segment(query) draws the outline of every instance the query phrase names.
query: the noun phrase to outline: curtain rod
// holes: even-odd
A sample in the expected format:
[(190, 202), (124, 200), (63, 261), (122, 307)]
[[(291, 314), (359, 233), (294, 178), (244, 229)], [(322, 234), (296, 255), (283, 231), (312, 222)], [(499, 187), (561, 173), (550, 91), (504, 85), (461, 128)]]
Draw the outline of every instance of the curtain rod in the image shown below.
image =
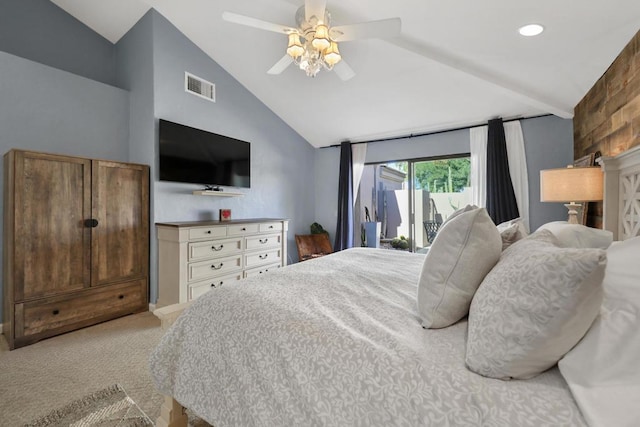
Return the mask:
[[(424, 136), (433, 135), (461, 130), (470, 129), (488, 125), (485, 123), (481, 124), (472, 125), (449, 129), (413, 134), (385, 138), (354, 142), (351, 142), (352, 145), (359, 144), (390, 141), (396, 140), (407, 139)], [(504, 123), (521, 120), (525, 120), (532, 119), (549, 116), (552, 116), (552, 114), (544, 114), (525, 118), (515, 118), (502, 121)], [(322, 148), (331, 148), (340, 147), (340, 144), (334, 144), (334, 145), (319, 147)]]

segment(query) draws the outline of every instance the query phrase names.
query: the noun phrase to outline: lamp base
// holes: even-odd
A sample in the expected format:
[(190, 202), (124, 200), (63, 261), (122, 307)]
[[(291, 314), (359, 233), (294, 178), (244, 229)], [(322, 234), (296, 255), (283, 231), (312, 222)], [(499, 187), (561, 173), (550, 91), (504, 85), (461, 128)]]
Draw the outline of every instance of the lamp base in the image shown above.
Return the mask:
[(564, 205), (564, 206), (568, 208), (568, 223), (571, 224), (579, 224), (577, 217), (578, 213), (578, 211), (582, 209), (582, 205), (572, 202)]

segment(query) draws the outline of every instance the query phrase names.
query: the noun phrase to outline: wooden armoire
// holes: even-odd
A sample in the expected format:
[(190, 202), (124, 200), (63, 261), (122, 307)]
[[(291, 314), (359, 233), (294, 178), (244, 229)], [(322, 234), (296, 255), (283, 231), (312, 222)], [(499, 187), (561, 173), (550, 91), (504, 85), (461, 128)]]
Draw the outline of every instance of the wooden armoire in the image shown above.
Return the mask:
[(48, 337), (128, 314), (148, 310), (149, 238), (149, 168), (145, 165), (116, 162), (17, 150), (12, 150), (4, 155), (3, 328), (11, 350)]

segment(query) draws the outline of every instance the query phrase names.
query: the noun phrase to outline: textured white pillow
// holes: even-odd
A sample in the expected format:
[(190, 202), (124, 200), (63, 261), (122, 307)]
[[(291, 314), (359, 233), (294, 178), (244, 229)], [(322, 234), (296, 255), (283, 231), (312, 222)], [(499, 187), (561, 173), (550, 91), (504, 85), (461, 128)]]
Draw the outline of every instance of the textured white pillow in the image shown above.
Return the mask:
[(496, 227), (483, 207), (462, 213), (442, 226), (425, 258), (418, 285), (418, 307), (423, 326), (427, 328), (440, 328), (450, 326), (467, 315), (473, 295), (485, 276), (499, 259), (502, 243)]
[(452, 220), (463, 213), (468, 212), (472, 210), (478, 209), (478, 206), (474, 205), (467, 205), (464, 207), (456, 210), (451, 214), (447, 217), (447, 218), (443, 223), (441, 227), (448, 222)]
[(521, 218), (517, 218), (509, 221), (504, 222), (496, 226), (501, 236), (502, 242), (502, 250), (504, 250), (510, 246), (517, 241), (521, 240), (528, 235), (527, 229), (523, 222)]
[(556, 238), (547, 230), (542, 230), (516, 243), (504, 251), (499, 261), (481, 284), (474, 297), (470, 308), (466, 360), (469, 369), (484, 376), (503, 379), (517, 378), (522, 379), (530, 378), (551, 367), (583, 337), (597, 315), (603, 298), (602, 283), (606, 262), (606, 251), (598, 249), (559, 248)]
[(623, 242), (614, 242), (607, 250), (608, 259), (603, 284), (605, 295), (600, 314), (581, 342), (566, 355), (558, 364), (561, 372), (568, 384), (584, 416), (591, 426), (637, 426), (640, 419), (640, 246), (640, 236)]
[(596, 248), (607, 249), (613, 240), (613, 236), (610, 231), (588, 227), (580, 224), (570, 224), (565, 221), (557, 221), (544, 224), (537, 229), (540, 230), (549, 230), (557, 237), (562, 247), (575, 248)]

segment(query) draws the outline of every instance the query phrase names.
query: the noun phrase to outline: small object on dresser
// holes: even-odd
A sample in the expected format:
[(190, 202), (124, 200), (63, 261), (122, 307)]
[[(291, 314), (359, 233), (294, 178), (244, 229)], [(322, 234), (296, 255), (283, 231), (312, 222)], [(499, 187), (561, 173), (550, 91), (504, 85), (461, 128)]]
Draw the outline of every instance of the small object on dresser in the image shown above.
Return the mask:
[(231, 209), (220, 209), (219, 212), (219, 220), (222, 221), (230, 221), (231, 219)]

